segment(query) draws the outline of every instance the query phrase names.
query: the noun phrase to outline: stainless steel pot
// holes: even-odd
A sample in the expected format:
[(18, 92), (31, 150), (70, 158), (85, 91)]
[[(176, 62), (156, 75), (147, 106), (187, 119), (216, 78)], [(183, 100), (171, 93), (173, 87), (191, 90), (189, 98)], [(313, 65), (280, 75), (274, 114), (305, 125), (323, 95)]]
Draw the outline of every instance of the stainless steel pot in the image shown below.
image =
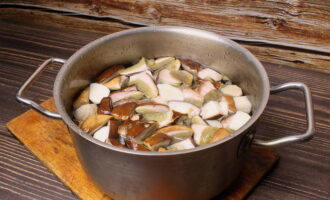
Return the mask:
[[(128, 30), (105, 36), (90, 43), (83, 47), (67, 60), (53, 58), (45, 61), (20, 89), (17, 95), (19, 101), (29, 105), (46, 116), (63, 120), (69, 128), (80, 160), (87, 173), (105, 192), (115, 199), (137, 200), (165, 200), (188, 199), (193, 200), (208, 199), (222, 192), (237, 176), (241, 168), (241, 164), (251, 143), (261, 146), (270, 147), (297, 142), (305, 141), (311, 138), (314, 132), (314, 122), (311, 95), (307, 86), (302, 83), (287, 83), (270, 89), (268, 77), (262, 65), (249, 51), (232, 41), (216, 34), (196, 29), (180, 27), (148, 27)], [(253, 105), (253, 111), (252, 118), (241, 128), (225, 139), (217, 142), (189, 150), (174, 152), (145, 152), (119, 148), (98, 141), (83, 132), (72, 120), (72, 103), (78, 92), (89, 84), (91, 79), (103, 70), (111, 65), (130, 62), (142, 56), (148, 57), (173, 56), (195, 60), (228, 76), (243, 89), (244, 93), (248, 95)], [(269, 141), (253, 140), (256, 124), (268, 101), (269, 93), (276, 93), (290, 89), (303, 90), (305, 97), (308, 129), (304, 134), (285, 137)], [(51, 112), (41, 107), (37, 103), (23, 97), (22, 94), (42, 70), (49, 64), (57, 61), (64, 64), (57, 76), (54, 87), (54, 98), (58, 113)]]

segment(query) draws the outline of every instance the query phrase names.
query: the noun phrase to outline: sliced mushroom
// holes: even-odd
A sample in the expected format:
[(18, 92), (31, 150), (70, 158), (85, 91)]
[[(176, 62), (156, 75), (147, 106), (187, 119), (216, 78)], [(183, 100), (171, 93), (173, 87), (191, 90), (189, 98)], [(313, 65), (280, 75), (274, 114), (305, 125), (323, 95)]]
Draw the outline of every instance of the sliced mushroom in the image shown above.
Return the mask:
[(116, 139), (112, 138), (108, 138), (106, 141), (106, 143), (114, 146), (122, 148), (126, 148), (126, 146), (122, 144)]
[(127, 125), (127, 131), (126, 138), (129, 139), (137, 141), (142, 141), (147, 138), (155, 132), (158, 127), (157, 123), (151, 123), (139, 121), (132, 121), (126, 123)]
[(161, 147), (166, 147), (170, 144), (172, 139), (167, 135), (163, 133), (159, 133), (151, 136), (146, 139), (145, 138), (144, 145), (146, 146), (152, 151), (156, 151)]
[(130, 85), (130, 86), (124, 88), (120, 91), (126, 92), (131, 91), (137, 91), (138, 90), (136, 86), (137, 85)]
[(89, 87), (88, 87), (82, 91), (76, 100), (75, 100), (73, 105), (74, 109), (78, 109), (81, 106), (85, 104), (88, 104), (89, 102)]
[(201, 66), (202, 65), (194, 61), (186, 59), (180, 59), (183, 69), (184, 69), (189, 72), (193, 74), (197, 75), (198, 72)]
[(133, 85), (134, 84), (137, 86), (138, 90), (144, 93), (146, 97), (151, 98), (157, 97), (158, 95), (158, 90), (152, 78), (149, 74), (145, 72), (141, 72), (141, 73), (130, 76), (129, 85)]
[(128, 147), (130, 149), (142, 151), (150, 151), (149, 149), (142, 144), (140, 144), (134, 141), (130, 140), (125, 140)]
[(95, 115), (91, 115), (82, 122), (80, 126), (82, 130), (89, 134), (91, 134), (93, 133), (100, 128), (106, 124), (111, 117), (112, 116), (107, 115), (93, 114)]
[(210, 81), (201, 81), (199, 86), (196, 89), (197, 92), (203, 97), (204, 97), (204, 102), (206, 102), (211, 100), (215, 100), (219, 99), (220, 95), (218, 91)]
[(157, 82), (157, 83), (161, 83), (168, 84), (175, 86), (179, 86), (181, 83), (181, 81), (177, 79), (171, 74), (171, 70), (167, 69), (163, 69), (158, 73)]
[(111, 110), (111, 114), (115, 119), (122, 120), (128, 120), (134, 113), (135, 108), (137, 107), (137, 103), (135, 102), (130, 102), (123, 104), (113, 107), (112, 112)]
[(154, 121), (158, 123), (159, 127), (163, 127), (168, 125), (172, 123), (173, 121), (173, 113), (170, 109), (168, 112), (156, 113), (148, 113), (143, 115), (143, 118), (148, 121)]
[(171, 71), (170, 72), (170, 73), (173, 77), (181, 82), (186, 86), (191, 86), (193, 81), (193, 77), (194, 78), (192, 74), (186, 71), (182, 70), (173, 70)]
[(221, 94), (219, 90), (215, 89), (213, 90), (212, 90), (204, 96), (204, 102), (211, 101), (217, 101), (221, 99)]
[(223, 75), (221, 82), (222, 83), (226, 85), (232, 85), (232, 81), (228, 78), (230, 77), (224, 76)]
[(157, 86), (159, 91), (160, 97), (166, 101), (176, 100), (181, 101), (184, 99), (183, 94), (181, 89), (168, 84), (158, 84)]
[(173, 119), (174, 124), (178, 125), (189, 126), (190, 126), (192, 122), (191, 119), (192, 118), (190, 118), (186, 115), (175, 112)]
[(176, 59), (172, 61), (167, 65), (166, 64), (166, 69), (173, 70), (179, 70), (181, 65), (181, 64), (180, 60)]
[(198, 72), (198, 76), (200, 79), (207, 80), (220, 81), (222, 79), (222, 75), (214, 70), (213, 70), (209, 68), (205, 68), (203, 69)]
[(252, 106), (250, 101), (249, 100), (247, 96), (242, 96), (240, 97), (235, 97), (233, 98), (235, 105), (237, 109), (237, 110), (242, 111), (249, 114), (251, 111)]
[(222, 128), (222, 125), (219, 120), (206, 120), (207, 124), (210, 126), (218, 128)]
[(139, 114), (136, 114), (132, 115), (130, 119), (131, 121), (135, 121), (140, 120), (140, 115)]
[(162, 147), (161, 146), (158, 150), (158, 152), (168, 152), (168, 150), (166, 148)]
[(149, 69), (148, 64), (147, 66), (145, 58), (142, 57), (139, 62), (132, 66), (120, 71), (119, 74), (122, 75), (130, 75), (141, 72), (145, 71)]
[(216, 81), (212, 82), (212, 83), (216, 89), (218, 89), (222, 87), (222, 83), (217, 81), (215, 82)]
[(138, 105), (140, 106), (136, 107), (135, 112), (139, 113), (140, 114), (153, 113), (157, 112), (155, 113), (165, 112), (169, 111), (169, 107), (166, 105), (161, 104), (157, 104), (149, 103), (150, 104), (146, 104)]
[(207, 124), (200, 116), (196, 115), (197, 116), (193, 116), (191, 119), (191, 123), (194, 124), (198, 124), (207, 125)]
[(151, 58), (152, 59), (146, 59), (146, 63), (149, 68), (151, 68), (155, 63), (155, 59)]
[(233, 96), (235, 97), (242, 96), (242, 89), (236, 85), (226, 85), (225, 87), (221, 88), (221, 92), (225, 95)]
[(94, 138), (102, 142), (105, 142), (106, 140), (109, 136), (109, 126), (105, 126), (101, 128), (94, 133), (93, 138)]
[(229, 111), (228, 103), (224, 100), (224, 98), (219, 102), (220, 114), (223, 116), (227, 116)]
[(224, 128), (219, 128), (214, 134), (213, 138), (210, 140), (210, 143), (218, 141), (230, 135), (229, 131)]
[(101, 84), (95, 83), (91, 83), (93, 84), (90, 84), (89, 98), (93, 103), (98, 104), (99, 104), (104, 97), (108, 97), (110, 93), (110, 90), (108, 88)]
[(214, 135), (218, 128), (213, 127), (204, 125), (197, 124), (193, 124), (192, 127), (192, 128), (194, 132), (194, 140), (196, 144), (200, 145), (204, 145), (209, 143), (214, 136)]
[(221, 120), (221, 124), (222, 124), (224, 128), (228, 128), (235, 131), (242, 127), (246, 122), (250, 120), (251, 116), (250, 115), (246, 113), (241, 111), (237, 111), (236, 113), (228, 116), (229, 117), (224, 118)]
[(173, 144), (167, 147), (168, 150), (173, 151), (184, 150), (191, 149), (195, 147), (195, 145), (191, 137), (188, 138), (184, 140)]
[(196, 115), (199, 115), (200, 111), (200, 109), (196, 106), (190, 103), (185, 102), (181, 101), (170, 101), (168, 105), (172, 110), (182, 114), (188, 114), (189, 117), (192, 117)]
[(145, 95), (142, 92), (138, 91), (117, 91), (112, 93), (111, 92), (110, 97), (112, 102), (115, 103), (120, 100), (125, 99), (133, 99), (137, 100), (142, 98)]
[(157, 130), (155, 134), (161, 134), (159, 133), (165, 134), (171, 137), (175, 140), (177, 141), (181, 141), (187, 138), (192, 136), (193, 132), (193, 130), (189, 127), (181, 125), (173, 125), (175, 126), (170, 126), (162, 128), (158, 130)]
[(111, 90), (119, 90), (127, 85), (128, 81), (128, 77), (126, 76), (120, 76), (116, 77), (109, 81), (102, 84), (104, 85)]
[(154, 65), (151, 65), (150, 68), (152, 71), (159, 69), (165, 68), (168, 65), (173, 61), (176, 59), (173, 57), (161, 57), (163, 58), (159, 58), (155, 60)]
[(119, 135), (118, 132), (119, 127), (122, 123), (123, 122), (115, 119), (110, 119), (108, 123), (109, 131), (109, 138), (118, 138)]
[(97, 110), (97, 106), (94, 104), (84, 104), (74, 111), (74, 115), (75, 119), (79, 121), (83, 121), (89, 117), (91, 115), (92, 115), (96, 114)]
[(201, 107), (203, 104), (204, 98), (198, 93), (190, 88), (186, 88), (182, 89), (182, 91), (185, 103), (186, 102), (191, 103), (198, 107)]
[(102, 99), (97, 109), (97, 113), (100, 114), (104, 114), (109, 115), (111, 113), (112, 107), (112, 102), (110, 97), (106, 97)]
[(114, 78), (114, 77), (119, 74), (118, 73), (119, 71), (124, 69), (126, 68), (122, 65), (116, 65), (108, 68), (99, 75), (96, 80), (99, 83), (103, 83)]
[(155, 103), (166, 105), (167, 105), (167, 101), (163, 99), (159, 96), (156, 97), (151, 100)]
[(203, 120), (204, 119), (212, 119), (220, 117), (221, 115), (220, 107), (218, 102), (216, 101), (210, 101), (206, 103), (205, 103), (201, 109), (201, 113), (200, 114)]
[(124, 104), (133, 102), (139, 104), (141, 100), (143, 103), (148, 103), (143, 101), (146, 101), (142, 99), (140, 100), (139, 100), (132, 98), (124, 98), (126, 99), (122, 99), (117, 101), (112, 104), (114, 108), (115, 107), (116, 107)]
[(234, 100), (232, 96), (223, 96), (224, 101), (226, 101), (228, 105), (228, 108), (231, 113), (235, 113), (237, 111)]

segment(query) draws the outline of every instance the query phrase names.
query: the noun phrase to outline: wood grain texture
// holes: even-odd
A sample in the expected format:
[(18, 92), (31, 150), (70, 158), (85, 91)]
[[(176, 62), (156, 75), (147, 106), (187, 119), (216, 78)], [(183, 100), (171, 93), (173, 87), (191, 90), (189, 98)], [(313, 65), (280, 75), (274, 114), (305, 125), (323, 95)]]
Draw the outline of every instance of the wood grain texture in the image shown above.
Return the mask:
[(44, 0), (0, 0), (1, 3), (13, 3), (25, 5), (33, 5), (56, 9), (67, 10), (72, 10), (80, 13), (98, 16), (110, 16), (133, 22), (140, 24), (155, 25), (181, 25), (195, 27), (216, 32), (226, 36), (234, 37), (244, 40), (248, 39), (281, 44), (285, 46), (294, 46), (328, 52), (330, 52), (330, 2), (319, 0), (307, 0), (285, 1), (275, 0), (271, 1), (267, 0), (251, 0), (245, 1), (229, 0), (223, 1), (205, 0), (201, 1), (191, 0), (178, 1), (174, 0), (161, 1), (157, 0), (138, 1), (118, 0), (105, 1), (99, 0), (88, 1), (86, 0), (69, 0), (65, 1), (57, 0), (52, 1)]
[[(82, 167), (75, 152), (69, 132), (66, 126), (62, 121), (50, 119), (40, 114), (33, 110), (30, 110), (12, 120), (7, 125), (8, 129), (34, 154), (52, 171), (82, 200), (110, 200), (111, 198), (98, 189), (88, 177)], [(261, 179), (274, 165), (278, 159), (278, 154), (270, 150), (253, 148), (249, 154), (238, 179), (234, 183), (233, 187), (229, 188), (225, 193), (214, 199), (223, 200), (242, 200), (252, 190)], [(52, 98), (42, 103), (42, 106), (52, 111), (56, 111), (53, 99)], [(16, 162), (10, 159), (12, 162)]]
[[(81, 29), (54, 27), (50, 22), (47, 26), (7, 21), (0, 20), (0, 133), (0, 198), (5, 200), (46, 199), (78, 199), (18, 141), (7, 130), (5, 124), (10, 120), (29, 109), (15, 101), (15, 94), (21, 85), (44, 60), (50, 57), (58, 57), (66, 59), (82, 46), (106, 33), (92, 32)], [(280, 153), (281, 159), (276, 167), (254, 190), (247, 199), (256, 200), (270, 199), (275, 200), (329, 200), (330, 166), (330, 95), (329, 74), (267, 63), (263, 63), (269, 75), (271, 86), (290, 81), (300, 81), (306, 83), (311, 89), (314, 103), (316, 126), (316, 133), (314, 138), (308, 142), (275, 149)], [(305, 130), (303, 96), (298, 92), (291, 91), (271, 96), (267, 107), (260, 119), (257, 134), (257, 138), (266, 139), (301, 133)], [(46, 70), (38, 80), (31, 88), (27, 95), (37, 101), (41, 102), (52, 96), (52, 85), (59, 66), (55, 66)], [(108, 26), (109, 32), (111, 32), (111, 26)]]
[[(74, 149), (70, 134), (66, 126), (62, 121), (50, 119), (30, 109), (29, 111), (10, 121), (7, 126), (12, 133), (28, 148), (50, 169), (76, 194), (83, 200), (93, 200), (97, 199), (104, 200), (110, 200), (111, 198), (107, 197), (89, 178), (84, 172)], [(41, 104), (46, 108), (52, 111), (56, 111), (53, 100), (51, 99)]]
[[(99, 18), (89, 17), (69, 12), (61, 13), (28, 8), (0, 8), (1, 12), (0, 19), (11, 21), (22, 22), (33, 24), (47, 25), (53, 27), (75, 29), (99, 33), (103, 35), (118, 31), (124, 30), (130, 28), (139, 27), (131, 24), (124, 24), (113, 19), (109, 18)], [(330, 54), (318, 53), (316, 52), (293, 48), (289, 48), (272, 44), (268, 44), (255, 42), (244, 42), (240, 40), (235, 40), (244, 46), (248, 49), (262, 61), (286, 65), (288, 66), (315, 70), (330, 73)]]

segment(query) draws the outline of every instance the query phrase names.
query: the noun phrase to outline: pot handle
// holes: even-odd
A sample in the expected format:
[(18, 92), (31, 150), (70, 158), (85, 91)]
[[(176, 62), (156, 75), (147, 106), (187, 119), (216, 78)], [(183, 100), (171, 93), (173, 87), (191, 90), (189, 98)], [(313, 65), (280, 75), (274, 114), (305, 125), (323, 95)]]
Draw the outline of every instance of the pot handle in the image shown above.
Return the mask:
[(28, 99), (24, 97), (22, 97), (23, 94), (36, 79), (37, 79), (47, 66), (53, 63), (59, 63), (64, 64), (66, 60), (58, 58), (50, 58), (42, 63), (37, 69), (20, 88), (16, 95), (16, 99), (20, 102), (30, 106), (37, 111), (42, 114), (48, 117), (50, 117), (56, 119), (62, 119), (61, 115), (55, 112), (50, 111), (41, 106), (36, 102), (30, 99)]
[(300, 135), (296, 135), (288, 136), (280, 138), (267, 141), (254, 139), (253, 144), (264, 147), (273, 147), (293, 143), (306, 141), (312, 138), (314, 134), (315, 130), (315, 126), (313, 108), (311, 93), (309, 88), (304, 83), (296, 82), (288, 82), (290, 83), (285, 83), (274, 87), (270, 89), (270, 94), (274, 94), (280, 92), (292, 89), (300, 90), (303, 91), (305, 98), (305, 107), (306, 111), (307, 129), (305, 133)]

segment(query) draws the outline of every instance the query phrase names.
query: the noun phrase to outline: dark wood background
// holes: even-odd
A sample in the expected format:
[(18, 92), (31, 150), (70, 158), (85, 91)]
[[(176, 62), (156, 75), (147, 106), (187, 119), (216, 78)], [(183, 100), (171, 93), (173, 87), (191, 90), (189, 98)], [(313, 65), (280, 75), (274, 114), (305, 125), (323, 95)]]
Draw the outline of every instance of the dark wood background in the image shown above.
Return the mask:
[[(156, 18), (143, 17), (145, 10), (135, 13), (136, 9), (132, 9), (132, 14), (124, 13), (122, 19), (116, 20), (111, 17), (99, 18), (99, 16), (109, 15), (109, 11), (100, 12), (98, 7), (94, 7), (96, 18), (71, 12), (57, 11), (41, 8), (22, 6), (16, 7), (0, 0), (0, 133), (0, 199), (78, 199), (15, 138), (6, 130), (6, 123), (11, 119), (29, 109), (15, 101), (15, 95), (18, 89), (22, 84), (44, 60), (50, 57), (68, 58), (78, 49), (89, 42), (104, 35), (129, 28), (133, 28), (149, 22), (155, 22)], [(248, 197), (248, 199), (300, 199), (327, 200), (330, 196), (330, 112), (329, 37), (329, 13), (325, 13), (324, 17), (315, 19), (324, 29), (317, 31), (316, 36), (301, 43), (303, 38), (290, 38), (292, 35), (284, 35), (283, 38), (288, 38), (287, 45), (277, 44), (272, 38), (255, 35), (236, 39), (248, 48), (262, 60), (269, 75), (272, 86), (289, 81), (301, 81), (310, 86), (313, 94), (316, 124), (316, 133), (314, 138), (306, 143), (292, 145), (275, 149), (279, 153), (281, 158), (278, 164), (265, 178)], [(302, 93), (290, 91), (271, 96), (267, 107), (260, 120), (257, 134), (257, 138), (268, 139), (304, 132), (306, 126)], [(52, 83), (60, 66), (53, 66), (43, 74), (33, 86), (27, 95), (38, 101), (44, 101), (52, 95)], [(176, 18), (168, 19), (163, 16), (159, 22), (175, 23), (177, 25), (187, 25), (184, 21)], [(212, 24), (205, 27), (222, 33), (221, 27), (226, 27), (225, 22), (221, 24)], [(314, 8), (311, 12), (325, 11), (329, 10), (328, 1), (324, 1), (319, 8)], [(303, 14), (304, 5), (296, 6), (297, 11), (293, 10), (286, 11), (294, 17), (296, 12)], [(261, 39), (276, 43), (270, 44), (255, 42), (247, 42), (243, 39)], [(119, 3), (113, 16), (117, 16), (121, 8)], [(209, 5), (213, 1), (204, 1)], [(168, 17), (176, 16), (175, 12)], [(74, 10), (81, 9), (78, 5)], [(300, 44), (299, 48), (293, 44)], [(30, 1), (31, 4), (39, 1)], [(229, 30), (226, 35), (231, 35)], [(323, 36), (318, 38), (317, 34)], [(70, 5), (74, 5), (73, 0)]]

